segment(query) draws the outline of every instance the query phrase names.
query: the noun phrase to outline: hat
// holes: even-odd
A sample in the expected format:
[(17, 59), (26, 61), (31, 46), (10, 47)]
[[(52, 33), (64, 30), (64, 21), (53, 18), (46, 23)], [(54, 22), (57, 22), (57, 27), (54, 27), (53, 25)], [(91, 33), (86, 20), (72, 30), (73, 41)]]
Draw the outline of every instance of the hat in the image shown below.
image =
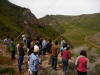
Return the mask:
[(38, 49), (34, 49), (34, 52), (38, 52), (39, 50)]

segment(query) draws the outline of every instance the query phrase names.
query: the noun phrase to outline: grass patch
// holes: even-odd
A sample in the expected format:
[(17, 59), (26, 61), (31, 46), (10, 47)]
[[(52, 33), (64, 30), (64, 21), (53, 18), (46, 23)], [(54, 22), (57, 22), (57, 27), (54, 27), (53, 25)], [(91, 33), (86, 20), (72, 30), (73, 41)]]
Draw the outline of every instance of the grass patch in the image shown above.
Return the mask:
[(15, 73), (15, 72), (14, 68), (10, 67), (6, 67), (8, 68), (4, 68), (0, 69), (0, 74), (3, 74), (8, 73), (10, 75), (14, 75)]
[(12, 62), (11, 62), (9, 57), (1, 56), (0, 54), (0, 65), (5, 65), (3, 64), (12, 65)]

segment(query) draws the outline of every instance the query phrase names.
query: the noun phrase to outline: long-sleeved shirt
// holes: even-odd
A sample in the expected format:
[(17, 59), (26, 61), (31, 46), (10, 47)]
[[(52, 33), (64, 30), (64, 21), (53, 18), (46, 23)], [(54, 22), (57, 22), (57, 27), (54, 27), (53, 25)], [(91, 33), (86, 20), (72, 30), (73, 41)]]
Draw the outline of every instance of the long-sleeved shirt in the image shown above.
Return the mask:
[(33, 53), (31, 53), (28, 58), (29, 58), (29, 69), (32, 71), (38, 71), (39, 60), (38, 56), (37, 56)]
[(67, 60), (69, 60), (71, 58), (71, 54), (70, 50), (66, 50), (66, 49), (62, 51), (61, 54), (62, 59)]
[(87, 57), (80, 55), (82, 56), (78, 56), (76, 61), (75, 64), (77, 66), (78, 66), (77, 70), (81, 72), (86, 72), (88, 67), (89, 67), (89, 62), (88, 58), (85, 58)]

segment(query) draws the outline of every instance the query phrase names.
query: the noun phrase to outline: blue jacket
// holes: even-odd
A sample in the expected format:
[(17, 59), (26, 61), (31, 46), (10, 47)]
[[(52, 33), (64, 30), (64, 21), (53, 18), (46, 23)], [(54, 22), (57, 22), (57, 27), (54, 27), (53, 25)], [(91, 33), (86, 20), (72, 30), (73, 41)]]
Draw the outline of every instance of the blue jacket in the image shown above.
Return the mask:
[(38, 71), (38, 69), (39, 61), (38, 56), (37, 56), (33, 53), (31, 54), (30, 54), (28, 58), (29, 58), (29, 69), (32, 71)]

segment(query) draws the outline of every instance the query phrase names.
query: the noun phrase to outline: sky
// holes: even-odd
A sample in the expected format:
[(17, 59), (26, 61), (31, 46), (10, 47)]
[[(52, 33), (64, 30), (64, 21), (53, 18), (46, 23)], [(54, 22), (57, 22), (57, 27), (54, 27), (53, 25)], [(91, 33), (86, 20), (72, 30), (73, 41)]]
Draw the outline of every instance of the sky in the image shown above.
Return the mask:
[(76, 15), (87, 14), (100, 13), (100, 0), (9, 0), (10, 2), (22, 7), (29, 8), (34, 15), (38, 18), (44, 17), (46, 15)]

